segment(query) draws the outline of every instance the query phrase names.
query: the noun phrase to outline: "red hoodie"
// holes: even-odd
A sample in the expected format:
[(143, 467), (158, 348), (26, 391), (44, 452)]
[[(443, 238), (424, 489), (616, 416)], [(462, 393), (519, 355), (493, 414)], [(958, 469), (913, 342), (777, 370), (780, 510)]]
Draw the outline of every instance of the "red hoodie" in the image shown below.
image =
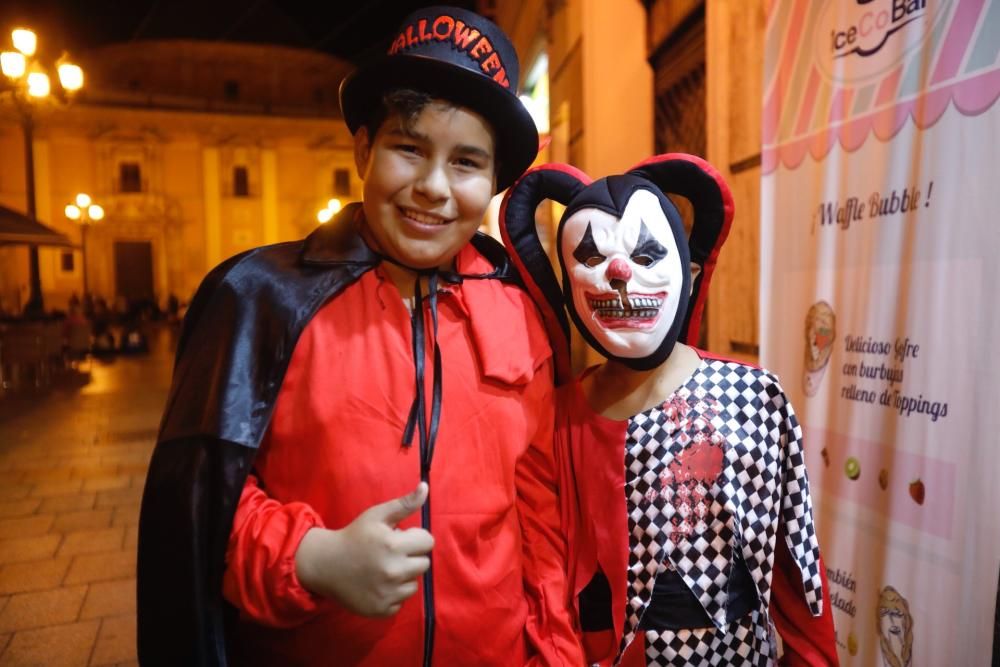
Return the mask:
[[(422, 662), (424, 605), (419, 591), (391, 618), (365, 618), (307, 592), (295, 576), (294, 554), (304, 534), (313, 526), (342, 528), (367, 508), (410, 492), (420, 480), (419, 447), (401, 447), (401, 437), (414, 395), (410, 316), (394, 285), (376, 268), (318, 311), (298, 341), (276, 405), (273, 421), (239, 505), (227, 553), (224, 596), (242, 612), (232, 648), (235, 664), (419, 666)], [(526, 293), (496, 280), (466, 280), (438, 296), (438, 338), (443, 360), (443, 397), (440, 427), (430, 477), (436, 623), (434, 665), (581, 665), (583, 658), (565, 606), (565, 545), (561, 536), (552, 452), (553, 395), (550, 350), (541, 323)], [(459, 273), (486, 274), (493, 267), (469, 245), (456, 258)], [(401, 529), (420, 525), (418, 514), (399, 524)]]

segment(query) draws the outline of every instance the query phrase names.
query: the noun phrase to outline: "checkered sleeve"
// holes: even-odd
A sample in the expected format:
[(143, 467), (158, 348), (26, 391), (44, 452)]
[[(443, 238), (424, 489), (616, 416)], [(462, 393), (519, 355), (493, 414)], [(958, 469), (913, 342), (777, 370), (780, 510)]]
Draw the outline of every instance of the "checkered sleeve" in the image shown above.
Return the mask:
[(767, 389), (775, 413), (774, 418), (778, 426), (782, 474), (781, 497), (782, 526), (787, 547), (801, 574), (805, 599), (813, 615), (818, 617), (823, 612), (823, 592), (818, 541), (816, 534), (804, 455), (802, 430), (792, 407), (777, 380), (773, 376)]

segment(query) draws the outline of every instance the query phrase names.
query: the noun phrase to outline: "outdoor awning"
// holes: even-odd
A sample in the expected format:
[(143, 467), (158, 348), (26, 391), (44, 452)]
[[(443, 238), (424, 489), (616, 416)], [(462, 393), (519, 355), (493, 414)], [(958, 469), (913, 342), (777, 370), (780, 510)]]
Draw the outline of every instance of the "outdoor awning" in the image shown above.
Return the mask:
[(74, 245), (66, 236), (42, 224), (32, 220), (23, 213), (4, 207), (0, 205), (0, 245), (43, 245), (70, 246)]

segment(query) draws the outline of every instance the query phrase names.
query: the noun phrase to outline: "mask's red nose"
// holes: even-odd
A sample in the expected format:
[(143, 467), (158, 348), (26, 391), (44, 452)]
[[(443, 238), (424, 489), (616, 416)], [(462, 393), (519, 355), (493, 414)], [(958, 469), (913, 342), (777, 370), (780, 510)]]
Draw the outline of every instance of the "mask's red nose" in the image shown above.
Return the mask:
[(631, 269), (625, 261), (619, 258), (616, 258), (611, 261), (606, 271), (606, 276), (609, 281), (618, 280), (624, 281), (626, 282), (631, 279), (632, 275)]

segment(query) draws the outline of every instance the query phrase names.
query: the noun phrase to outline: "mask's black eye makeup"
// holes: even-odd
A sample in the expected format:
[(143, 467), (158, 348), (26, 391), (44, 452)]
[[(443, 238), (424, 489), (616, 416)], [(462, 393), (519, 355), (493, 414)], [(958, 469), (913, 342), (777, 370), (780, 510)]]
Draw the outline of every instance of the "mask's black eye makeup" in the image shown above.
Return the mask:
[(589, 221), (584, 235), (580, 242), (573, 252), (573, 257), (579, 262), (591, 268), (596, 267), (607, 259), (598, 249), (593, 237), (591, 225)]
[(652, 236), (644, 222), (640, 221), (640, 233), (637, 241), (636, 246), (631, 255), (631, 260), (635, 263), (641, 266), (648, 267), (653, 265), (665, 257), (668, 253), (667, 249)]

